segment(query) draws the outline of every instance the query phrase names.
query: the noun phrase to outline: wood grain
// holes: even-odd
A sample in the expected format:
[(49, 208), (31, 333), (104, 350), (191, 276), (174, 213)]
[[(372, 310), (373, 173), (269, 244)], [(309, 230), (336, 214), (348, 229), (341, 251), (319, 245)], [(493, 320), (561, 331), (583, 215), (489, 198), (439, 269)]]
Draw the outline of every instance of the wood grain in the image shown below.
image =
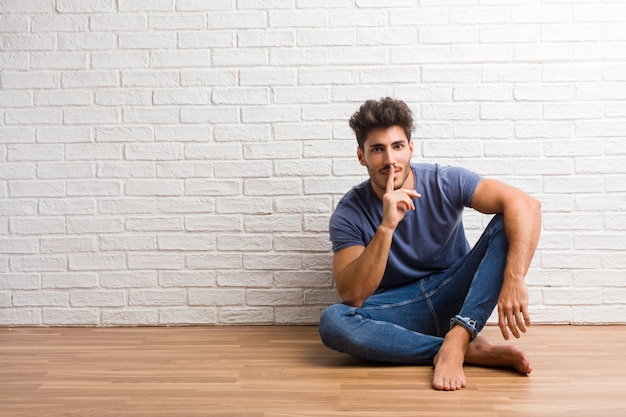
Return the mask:
[[(457, 392), (437, 392), (430, 388), (431, 367), (395, 366), (360, 361), (327, 349), (321, 345), (316, 327), (256, 327), (103, 328), (0, 328), (0, 416), (49, 416), (288, 417), (470, 416), (491, 417), (535, 416), (626, 416), (626, 326), (535, 326), (521, 340), (512, 341), (526, 351), (533, 364), (533, 373), (528, 377), (506, 370), (466, 367), (468, 388)], [(481, 333), (494, 343), (502, 339), (496, 327), (488, 327)]]

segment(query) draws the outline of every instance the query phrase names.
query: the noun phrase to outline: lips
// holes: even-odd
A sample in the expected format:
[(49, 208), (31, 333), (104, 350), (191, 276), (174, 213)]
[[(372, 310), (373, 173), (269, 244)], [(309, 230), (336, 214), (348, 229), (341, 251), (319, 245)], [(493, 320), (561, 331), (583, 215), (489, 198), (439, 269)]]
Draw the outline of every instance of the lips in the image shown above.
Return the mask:
[[(384, 170), (382, 170), (381, 173), (382, 175), (387, 176), (389, 175), (390, 170), (388, 169)], [(394, 177), (399, 171), (398, 169), (394, 167)]]

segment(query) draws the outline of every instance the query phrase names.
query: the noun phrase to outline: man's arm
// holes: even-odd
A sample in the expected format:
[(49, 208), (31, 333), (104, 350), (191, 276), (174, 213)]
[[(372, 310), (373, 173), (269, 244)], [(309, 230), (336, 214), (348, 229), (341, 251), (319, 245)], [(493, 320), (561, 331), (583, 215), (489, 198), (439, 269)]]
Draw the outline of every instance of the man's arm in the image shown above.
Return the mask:
[(541, 203), (522, 191), (516, 188), (495, 180), (487, 179), (480, 182), (471, 201), (471, 206), (484, 214), (503, 213), (505, 230), (509, 242), (509, 246), (502, 287), (498, 302), (498, 311), (499, 319), (498, 324), (505, 339), (509, 339), (509, 329), (516, 338), (520, 337), (520, 331), (525, 332), (530, 323), (530, 319), (528, 311), (528, 293), (525, 282), (525, 276), (528, 270), (539, 239), (541, 224)]
[(383, 219), (368, 247), (358, 246), (349, 247), (335, 253), (333, 259), (333, 273), (337, 290), (344, 303), (359, 308), (368, 297), (374, 293), (381, 281), (385, 270), (394, 232), (398, 224), (404, 217), (406, 211), (415, 209), (412, 199), (421, 197), (415, 190), (403, 189), (394, 190), (393, 180), (394, 176), (394, 169), (391, 165), (386, 191), (383, 197)]

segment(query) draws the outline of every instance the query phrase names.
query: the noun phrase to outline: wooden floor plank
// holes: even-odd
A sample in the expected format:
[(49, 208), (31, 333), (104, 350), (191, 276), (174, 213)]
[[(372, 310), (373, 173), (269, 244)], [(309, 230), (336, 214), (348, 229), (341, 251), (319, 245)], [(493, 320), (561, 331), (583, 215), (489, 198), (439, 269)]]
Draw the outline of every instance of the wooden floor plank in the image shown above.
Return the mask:
[[(626, 416), (626, 326), (535, 326), (520, 340), (512, 341), (528, 354), (533, 364), (533, 373), (527, 377), (507, 370), (466, 367), (468, 388), (457, 392), (437, 392), (430, 388), (431, 367), (385, 365), (357, 360), (322, 347), (315, 327), (257, 327), (94, 328), (0, 328), (0, 417), (62, 416), (275, 417), (473, 416), (488, 417), (546, 416)], [(495, 342), (501, 338), (497, 327), (487, 327), (482, 333)]]

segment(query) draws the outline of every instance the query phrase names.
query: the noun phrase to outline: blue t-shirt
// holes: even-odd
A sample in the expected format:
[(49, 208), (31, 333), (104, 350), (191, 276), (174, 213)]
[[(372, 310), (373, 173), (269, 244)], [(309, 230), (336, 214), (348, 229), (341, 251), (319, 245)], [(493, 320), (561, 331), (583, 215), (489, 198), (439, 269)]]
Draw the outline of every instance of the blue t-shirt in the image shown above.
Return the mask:
[[(422, 197), (413, 199), (416, 209), (407, 211), (404, 218), (395, 230), (386, 268), (377, 292), (411, 282), (447, 268), (469, 252), (470, 247), (463, 228), (462, 219), (463, 208), (469, 207), (475, 190), (481, 179), (479, 175), (464, 168), (424, 164), (411, 164), (415, 180), (415, 189)], [(334, 252), (353, 246), (367, 246), (373, 238), (382, 220), (383, 204), (375, 193), (369, 179), (349, 190), (340, 201), (330, 220), (330, 238)]]

